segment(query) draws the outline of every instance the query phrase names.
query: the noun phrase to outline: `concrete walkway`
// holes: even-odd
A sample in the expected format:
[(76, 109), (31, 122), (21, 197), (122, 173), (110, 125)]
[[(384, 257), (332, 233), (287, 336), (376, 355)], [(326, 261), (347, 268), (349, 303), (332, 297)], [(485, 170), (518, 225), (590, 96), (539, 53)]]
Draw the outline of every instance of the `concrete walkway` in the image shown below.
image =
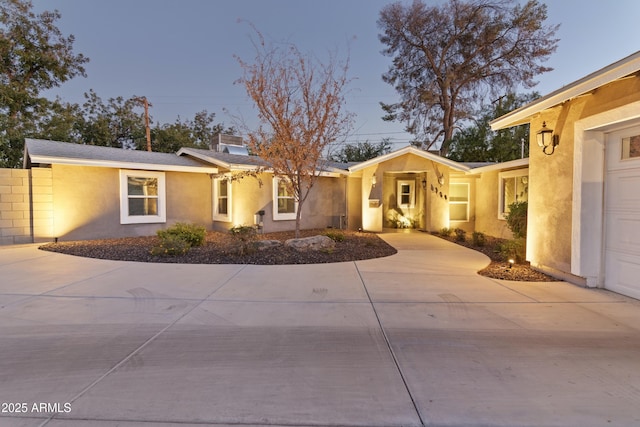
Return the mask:
[(489, 262), (485, 256), (423, 233), (396, 233), (381, 236), (400, 251), (396, 255), (381, 259), (325, 265), (274, 266), (145, 264), (85, 259), (40, 251), (34, 246), (0, 247), (0, 426), (200, 426), (204, 425), (359, 426), (627, 426), (640, 424), (640, 302), (602, 290), (584, 289), (565, 283), (522, 283), (491, 280), (474, 273)]

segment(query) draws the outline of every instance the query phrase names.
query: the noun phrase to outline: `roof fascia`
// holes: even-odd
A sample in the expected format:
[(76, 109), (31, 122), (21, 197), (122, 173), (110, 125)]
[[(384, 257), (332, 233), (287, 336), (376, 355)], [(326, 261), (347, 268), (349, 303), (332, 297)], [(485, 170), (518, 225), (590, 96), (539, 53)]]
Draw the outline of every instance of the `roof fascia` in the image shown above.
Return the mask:
[(58, 164), (99, 167), (118, 168), (141, 170), (166, 171), (200, 173), (218, 173), (218, 168), (214, 167), (204, 167), (154, 164), (146, 163), (139, 163), (101, 160), (83, 159), (79, 159), (63, 157), (47, 156), (29, 154), (31, 163)]
[(469, 168), (455, 161), (438, 156), (411, 146), (407, 146), (393, 152), (385, 154), (350, 167), (349, 168), (349, 172), (355, 172), (376, 164), (393, 159), (406, 154), (412, 154), (447, 166), (456, 170), (465, 172), (469, 170)]
[(529, 166), (529, 158), (523, 158), (514, 160), (481, 167), (470, 169), (466, 174), (472, 175), (501, 170), (509, 169), (524, 168)]

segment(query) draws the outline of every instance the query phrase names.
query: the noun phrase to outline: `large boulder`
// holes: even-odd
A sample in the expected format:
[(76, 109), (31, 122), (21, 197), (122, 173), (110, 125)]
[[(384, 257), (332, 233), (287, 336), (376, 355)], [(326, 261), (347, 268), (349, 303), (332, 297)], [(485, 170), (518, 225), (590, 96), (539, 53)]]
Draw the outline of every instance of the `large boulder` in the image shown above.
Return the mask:
[(289, 239), (285, 241), (285, 246), (294, 249), (298, 251), (319, 250), (329, 250), (335, 248), (335, 242), (331, 238), (322, 235), (313, 236), (304, 238), (299, 238)]

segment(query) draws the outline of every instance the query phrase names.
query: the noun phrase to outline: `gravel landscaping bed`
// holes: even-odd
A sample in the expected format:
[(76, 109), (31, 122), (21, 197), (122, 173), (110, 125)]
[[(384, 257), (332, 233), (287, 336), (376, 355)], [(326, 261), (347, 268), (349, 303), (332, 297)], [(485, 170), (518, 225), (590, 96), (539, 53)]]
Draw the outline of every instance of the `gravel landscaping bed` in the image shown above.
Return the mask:
[[(155, 256), (150, 253), (152, 248), (159, 244), (160, 240), (156, 236), (51, 243), (40, 246), (40, 249), (72, 255), (94, 258), (116, 260), (146, 262), (200, 264), (251, 264), (266, 265), (328, 263), (360, 260), (383, 257), (395, 254), (397, 250), (372, 233), (364, 233), (341, 230), (302, 230), (299, 237), (308, 237), (329, 232), (344, 236), (344, 240), (337, 241), (334, 249), (326, 250), (301, 252), (282, 246), (269, 248), (264, 250), (255, 250), (246, 254), (239, 254), (237, 244), (228, 233), (208, 232), (203, 246), (191, 248), (187, 254), (171, 256)], [(257, 235), (259, 240), (278, 240), (282, 242), (294, 237), (294, 232), (281, 232)]]
[[(337, 233), (344, 236), (344, 240), (337, 241), (334, 249), (328, 250), (300, 252), (283, 246), (253, 251), (247, 254), (238, 254), (237, 244), (228, 233), (208, 232), (204, 246), (191, 248), (187, 254), (172, 256), (155, 256), (151, 254), (151, 249), (159, 244), (160, 240), (156, 236), (49, 243), (39, 247), (44, 250), (78, 256), (103, 259), (144, 262), (197, 264), (246, 264), (269, 265), (327, 263), (361, 260), (390, 256), (397, 253), (396, 249), (385, 242), (375, 234), (341, 230), (302, 230), (299, 237), (306, 237), (328, 233)], [(556, 281), (556, 279), (534, 270), (527, 264), (516, 264), (510, 267), (502, 258), (497, 247), (502, 240), (488, 237), (485, 245), (481, 247), (474, 246), (469, 242), (456, 242), (454, 237), (445, 239), (484, 253), (492, 260), (489, 266), (477, 273), (481, 275), (498, 279), (520, 281)], [(257, 235), (259, 240), (277, 240), (281, 242), (294, 237), (294, 232), (281, 232)]]
[(482, 246), (475, 246), (468, 240), (461, 242), (456, 240), (455, 236), (446, 237), (438, 236), (438, 237), (483, 253), (491, 259), (491, 263), (484, 269), (479, 271), (478, 274), (488, 277), (498, 279), (516, 281), (526, 281), (541, 282), (560, 281), (560, 280), (535, 270), (527, 262), (519, 264), (510, 265), (503, 257), (500, 251), (500, 245), (507, 240), (486, 236), (486, 243)]

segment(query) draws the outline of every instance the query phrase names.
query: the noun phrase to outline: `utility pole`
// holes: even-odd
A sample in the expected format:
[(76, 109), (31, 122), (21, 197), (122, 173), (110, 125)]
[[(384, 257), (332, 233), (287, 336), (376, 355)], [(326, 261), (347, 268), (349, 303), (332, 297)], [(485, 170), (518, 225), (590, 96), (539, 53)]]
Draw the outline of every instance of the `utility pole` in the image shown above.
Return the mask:
[(151, 144), (150, 128), (149, 111), (149, 107), (153, 105), (148, 102), (147, 97), (136, 97), (135, 100), (142, 103), (144, 107), (145, 115), (146, 137), (147, 147), (147, 151), (150, 152), (152, 151)]

